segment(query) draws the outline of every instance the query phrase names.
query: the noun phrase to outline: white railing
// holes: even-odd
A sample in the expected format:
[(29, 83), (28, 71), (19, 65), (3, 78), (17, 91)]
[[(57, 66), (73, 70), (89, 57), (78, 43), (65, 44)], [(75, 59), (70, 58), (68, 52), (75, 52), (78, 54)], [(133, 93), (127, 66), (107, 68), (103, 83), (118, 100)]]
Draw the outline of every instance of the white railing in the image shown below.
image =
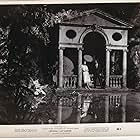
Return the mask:
[(121, 88), (122, 86), (122, 75), (110, 75), (109, 82), (110, 87), (115, 88)]
[(63, 87), (66, 88), (76, 88), (77, 86), (77, 75), (73, 75), (67, 76), (69, 75), (64, 75), (63, 78)]
[[(78, 76), (76, 75), (64, 75), (63, 78), (63, 88), (77, 88), (77, 82)], [(112, 88), (121, 88), (122, 86), (122, 75), (110, 75), (109, 82), (109, 86)], [(94, 79), (93, 75), (90, 75), (91, 79), (92, 83), (93, 81), (93, 77)]]

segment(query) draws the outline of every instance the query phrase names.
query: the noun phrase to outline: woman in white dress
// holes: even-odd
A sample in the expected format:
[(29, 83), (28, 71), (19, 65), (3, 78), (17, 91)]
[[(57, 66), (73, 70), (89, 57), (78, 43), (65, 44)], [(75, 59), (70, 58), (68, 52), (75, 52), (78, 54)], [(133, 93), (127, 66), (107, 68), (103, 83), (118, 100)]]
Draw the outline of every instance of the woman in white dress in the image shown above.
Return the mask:
[(86, 65), (86, 61), (83, 62), (85, 63), (81, 65), (82, 70), (83, 74), (83, 80), (85, 88), (89, 88), (89, 84), (91, 81), (90, 77), (89, 72), (88, 66)]

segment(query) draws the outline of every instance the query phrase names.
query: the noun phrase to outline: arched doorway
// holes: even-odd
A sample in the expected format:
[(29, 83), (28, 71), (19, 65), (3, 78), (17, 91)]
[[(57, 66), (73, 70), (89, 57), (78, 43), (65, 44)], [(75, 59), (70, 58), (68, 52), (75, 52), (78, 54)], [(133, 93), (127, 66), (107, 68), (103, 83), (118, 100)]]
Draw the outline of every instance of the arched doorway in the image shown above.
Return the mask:
[(87, 65), (89, 69), (89, 73), (91, 74), (91, 78), (94, 83), (94, 87), (99, 88), (104, 88), (105, 86), (105, 81), (106, 65), (106, 41), (104, 37), (101, 33), (97, 32), (90, 32), (84, 37), (83, 42), (83, 57), (83, 61), (87, 60)]

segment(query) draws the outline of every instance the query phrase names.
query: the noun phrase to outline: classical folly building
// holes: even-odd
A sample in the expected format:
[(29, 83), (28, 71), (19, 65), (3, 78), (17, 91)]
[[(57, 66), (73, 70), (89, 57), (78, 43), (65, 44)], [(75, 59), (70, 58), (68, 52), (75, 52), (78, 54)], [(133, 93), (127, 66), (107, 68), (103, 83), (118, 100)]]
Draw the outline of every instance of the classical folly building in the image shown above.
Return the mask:
[[(110, 116), (111, 110), (111, 106), (115, 106), (113, 107), (116, 108), (116, 104), (121, 110), (121, 121), (124, 122), (126, 121), (126, 112), (125, 108), (126, 104), (127, 86), (127, 63), (128, 41), (128, 32), (133, 26), (119, 19), (115, 18), (108, 14), (98, 9), (92, 9), (94, 10), (85, 11), (80, 15), (70, 19), (66, 20), (59, 24), (59, 47), (58, 45), (59, 53), (59, 63), (58, 86), (58, 92), (68, 94), (77, 91), (83, 96), (90, 94), (95, 95), (93, 96), (105, 95), (104, 102), (104, 107), (105, 122), (110, 122), (111, 118)], [(87, 65), (89, 69), (89, 73), (91, 78), (91, 89), (85, 90), (83, 86), (83, 78), (81, 66), (85, 60), (87, 61)], [(63, 99), (58, 103), (58, 123), (62, 123), (63, 119), (62, 118), (62, 109), (64, 105), (65, 107), (68, 100)], [(82, 103), (81, 96), (78, 96), (77, 101), (77, 123), (80, 123), (81, 105)], [(98, 63), (98, 79), (95, 75), (95, 61), (99, 62)]]
[(59, 26), (59, 79), (58, 84), (59, 88), (82, 88), (82, 73), (81, 66), (84, 60), (87, 60), (91, 77), (91, 79), (94, 74), (94, 62), (96, 58), (100, 66), (100, 71), (102, 75), (102, 80), (104, 83), (98, 83), (99, 85), (103, 84), (105, 88), (127, 88), (127, 68), (128, 34), (128, 30), (133, 26), (118, 19), (114, 18), (108, 14), (96, 9), (92, 10), (83, 12), (83, 15), (62, 22)]

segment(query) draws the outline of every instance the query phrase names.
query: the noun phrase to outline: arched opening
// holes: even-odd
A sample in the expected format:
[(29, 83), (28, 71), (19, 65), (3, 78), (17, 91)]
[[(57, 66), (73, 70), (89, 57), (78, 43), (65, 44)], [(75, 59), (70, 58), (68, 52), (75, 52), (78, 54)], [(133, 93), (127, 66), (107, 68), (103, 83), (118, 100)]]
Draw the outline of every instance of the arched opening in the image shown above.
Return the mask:
[(84, 43), (83, 48), (83, 61), (87, 61), (87, 65), (89, 69), (89, 72), (91, 76), (91, 78), (94, 83), (94, 87), (99, 88), (104, 88), (105, 86), (105, 81), (106, 65), (106, 42), (104, 36), (98, 32), (90, 32), (84, 37), (83, 42)]
[(64, 52), (63, 63), (63, 87), (66, 88), (76, 88), (77, 86), (77, 81), (78, 65), (78, 57), (77, 50), (73, 48), (65, 48)]

